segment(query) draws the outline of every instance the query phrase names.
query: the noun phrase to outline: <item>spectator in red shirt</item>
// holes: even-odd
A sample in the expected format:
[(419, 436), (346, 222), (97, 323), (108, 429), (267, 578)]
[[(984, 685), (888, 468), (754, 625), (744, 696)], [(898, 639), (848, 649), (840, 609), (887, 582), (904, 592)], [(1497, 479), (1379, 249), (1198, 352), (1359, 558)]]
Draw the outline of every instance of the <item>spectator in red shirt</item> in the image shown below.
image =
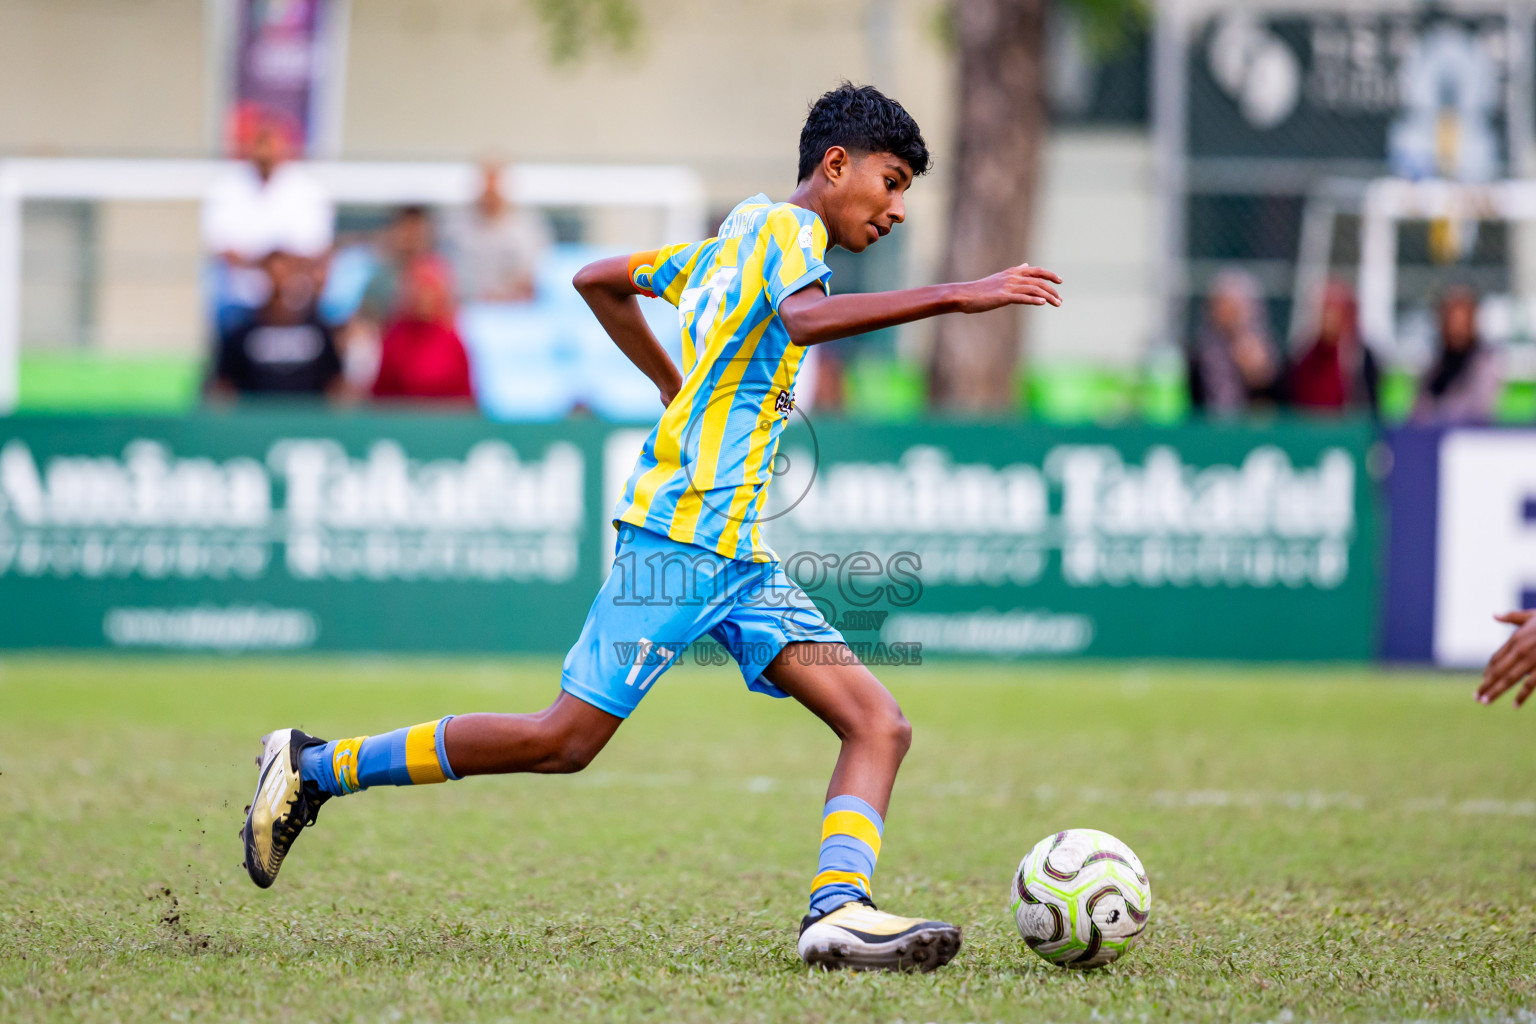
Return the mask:
[(1357, 407), (1376, 412), (1378, 369), (1372, 355), (1359, 339), (1357, 306), (1353, 291), (1343, 282), (1333, 282), (1325, 290), (1316, 334), (1291, 371), (1291, 399), (1296, 407), (1312, 411), (1341, 413)]
[(384, 330), (381, 340), (380, 366), (371, 391), (375, 398), (429, 400), (469, 405), (474, 403), (468, 358), (454, 323), (453, 284), (445, 264), (437, 257), (425, 256), (411, 262), (403, 275), (399, 310)]

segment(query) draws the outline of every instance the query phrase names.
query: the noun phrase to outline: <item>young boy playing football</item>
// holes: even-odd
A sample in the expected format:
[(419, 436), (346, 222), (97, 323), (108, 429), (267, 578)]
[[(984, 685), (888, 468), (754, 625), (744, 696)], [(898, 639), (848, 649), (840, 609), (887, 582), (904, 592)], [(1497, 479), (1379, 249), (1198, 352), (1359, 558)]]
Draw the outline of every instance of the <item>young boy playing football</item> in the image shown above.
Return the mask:
[[(733, 653), (750, 690), (796, 699), (827, 724), (842, 741), (823, 812), (820, 853), (797, 949), (808, 964), (876, 969), (933, 969), (949, 961), (960, 948), (960, 929), (940, 921), (900, 917), (875, 909), (871, 883), (892, 786), (910, 739), (910, 726), (890, 693), (852, 654), (762, 540), (757, 522), (799, 367), (811, 345), (947, 313), (977, 313), (1008, 305), (1060, 305), (1057, 275), (1021, 264), (982, 280), (874, 294), (829, 295), (824, 252), (832, 244), (860, 253), (904, 219), (904, 192), (930, 161), (919, 127), (900, 105), (875, 90), (843, 84), (814, 103), (801, 134), (798, 185), (788, 202), (774, 203), (761, 193), (738, 204), (712, 239), (596, 262), (580, 270), (574, 283), (614, 342), (657, 386), (666, 411), (648, 437), (613, 517), (620, 533), (614, 566), (563, 666), (560, 695), (535, 714), (461, 714), (380, 735), (325, 742), (290, 728), (265, 736), (257, 789), (242, 832), (248, 873), (258, 886), (269, 887), (298, 835), (328, 799), (379, 785), (418, 785), (483, 774), (577, 772), (589, 765), (664, 670), (706, 633)], [(641, 316), (639, 295), (661, 297), (679, 307), (684, 367), (675, 367)], [(676, 602), (666, 592), (678, 578), (687, 593)]]

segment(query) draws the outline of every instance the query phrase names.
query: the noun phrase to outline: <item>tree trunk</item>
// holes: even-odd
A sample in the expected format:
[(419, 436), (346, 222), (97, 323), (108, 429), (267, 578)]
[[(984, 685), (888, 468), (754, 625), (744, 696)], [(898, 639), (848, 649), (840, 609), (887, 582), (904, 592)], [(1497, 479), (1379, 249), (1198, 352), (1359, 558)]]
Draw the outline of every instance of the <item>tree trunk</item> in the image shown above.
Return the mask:
[[(1026, 261), (1046, 120), (1044, 66), (1044, 39), (1048, 0), (952, 0), (959, 68), (957, 139), (952, 175), (951, 217), (945, 263), (947, 280), (973, 280)], [(931, 362), (930, 402), (935, 409), (972, 414), (1004, 413), (1014, 408), (1020, 353), (1020, 307), (1009, 307), (984, 314), (942, 317)]]

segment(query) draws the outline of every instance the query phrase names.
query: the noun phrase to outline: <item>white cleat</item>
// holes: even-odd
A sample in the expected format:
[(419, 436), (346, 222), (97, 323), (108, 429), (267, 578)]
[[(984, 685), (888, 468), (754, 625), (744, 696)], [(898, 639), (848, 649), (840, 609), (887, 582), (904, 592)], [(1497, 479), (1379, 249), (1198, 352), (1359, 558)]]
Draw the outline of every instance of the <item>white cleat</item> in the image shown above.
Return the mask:
[(798, 947), (799, 954), (807, 964), (828, 969), (844, 967), (858, 970), (931, 971), (946, 964), (958, 953), (961, 943), (961, 929), (944, 922), (902, 917), (880, 911), (870, 902), (856, 900), (817, 917), (807, 916), (802, 923)]

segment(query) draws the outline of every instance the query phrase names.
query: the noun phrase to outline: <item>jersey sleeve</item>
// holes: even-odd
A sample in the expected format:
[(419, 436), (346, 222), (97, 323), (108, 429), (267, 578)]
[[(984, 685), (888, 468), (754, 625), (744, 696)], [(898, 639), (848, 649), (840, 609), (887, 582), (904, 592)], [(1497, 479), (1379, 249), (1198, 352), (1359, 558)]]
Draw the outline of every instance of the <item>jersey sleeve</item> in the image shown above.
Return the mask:
[(763, 265), (764, 288), (772, 308), (776, 314), (783, 299), (809, 285), (818, 284), (826, 292), (832, 271), (823, 259), (827, 246), (826, 230), (819, 217), (810, 211), (786, 203), (773, 208), (768, 214), (764, 231), (768, 233), (767, 250)]
[(647, 252), (632, 254), (629, 261), (629, 275), (632, 283), (641, 294), (656, 298), (662, 298), (676, 306), (702, 251), (712, 239), (696, 242), (678, 244)]

